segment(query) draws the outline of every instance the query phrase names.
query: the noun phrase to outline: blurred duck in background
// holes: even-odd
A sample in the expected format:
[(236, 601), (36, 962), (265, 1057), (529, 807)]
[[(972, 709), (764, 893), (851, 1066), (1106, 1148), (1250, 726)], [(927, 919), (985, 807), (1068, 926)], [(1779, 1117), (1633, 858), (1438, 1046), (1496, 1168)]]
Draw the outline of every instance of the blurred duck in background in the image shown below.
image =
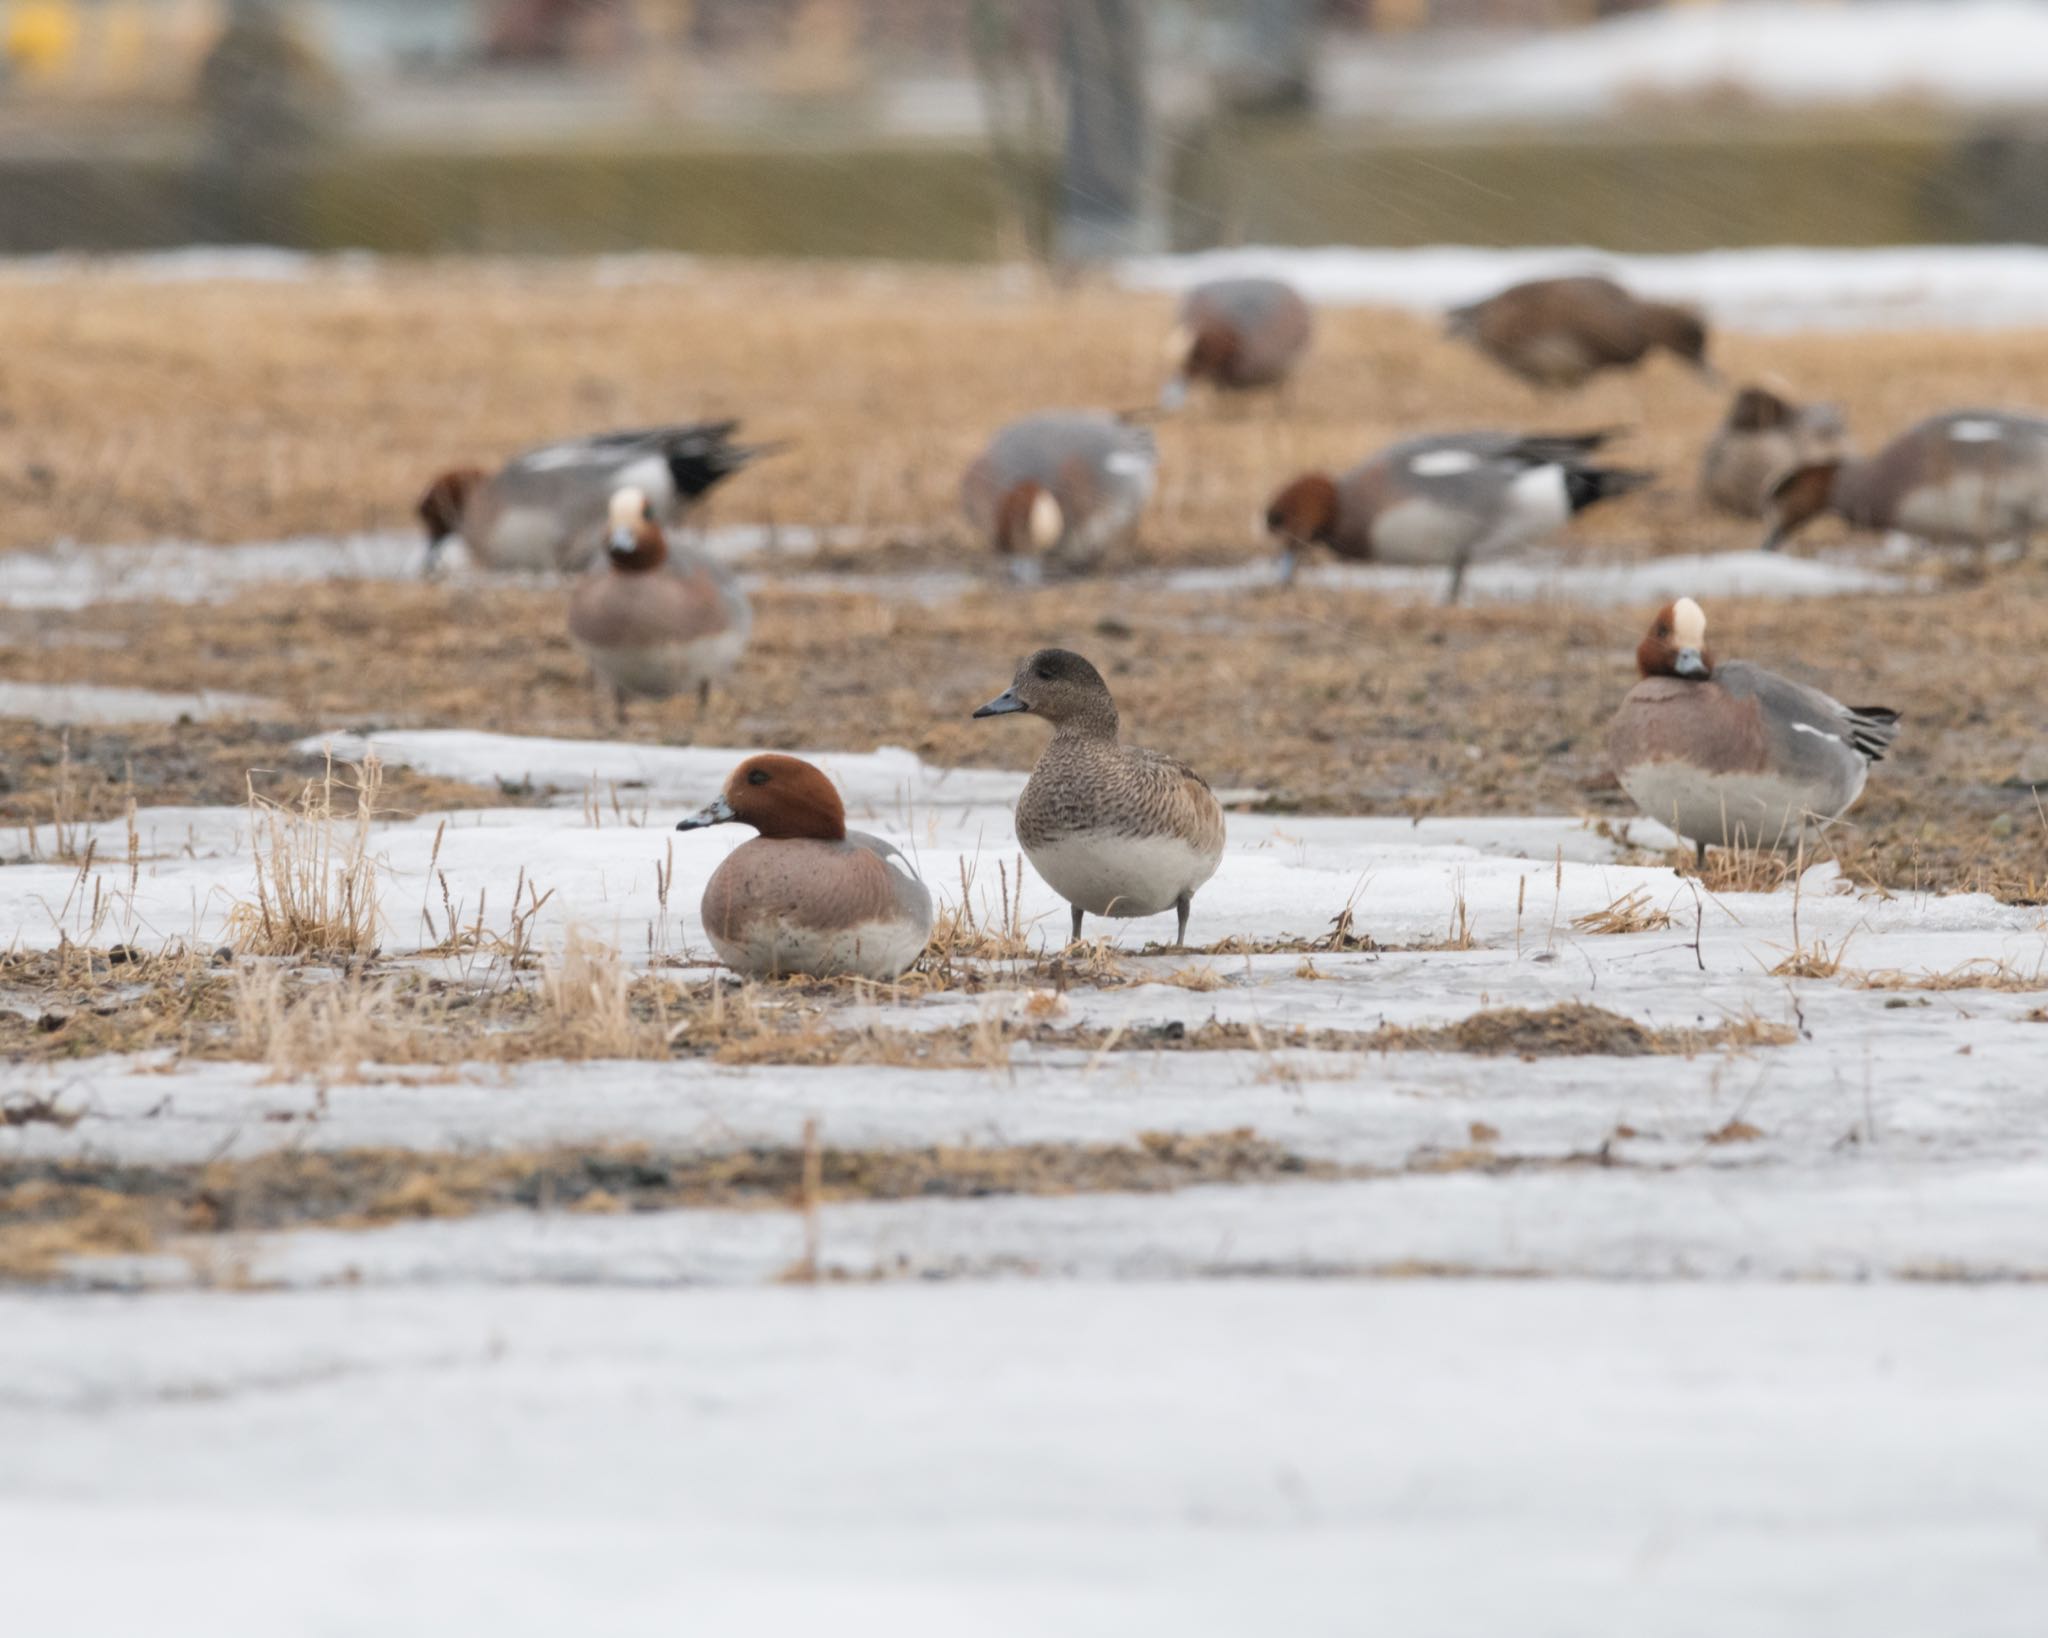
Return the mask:
[(1282, 280), (1266, 277), (1216, 279), (1193, 287), (1183, 298), (1166, 345), (1166, 358), (1172, 373), (1159, 395), (1162, 408), (1175, 411), (1187, 403), (1192, 385), (1200, 383), (1225, 393), (1284, 386), (1306, 353), (1314, 332), (1313, 310), (1295, 288)]
[(1047, 568), (1064, 573), (1085, 572), (1098, 566), (1108, 552), (1129, 542), (1157, 483), (1157, 450), (1150, 430), (1101, 411), (1054, 411), (1031, 416), (1003, 427), (965, 473), (961, 490), (963, 508), (971, 526), (1008, 560), (1017, 579), (1034, 578)]
[(1993, 543), (2016, 542), (2024, 553), (2048, 519), (2048, 420), (2032, 414), (1992, 410), (1951, 411), (1922, 421), (1867, 458), (1834, 458), (1801, 465), (1774, 484), (1765, 513), (1771, 525), (1762, 549), (1774, 550), (1814, 518), (1830, 511), (1858, 529), (1896, 530), (1938, 545), (1965, 545), (1984, 553)]
[(1703, 499), (1718, 510), (1740, 517), (1763, 518), (1776, 482), (1801, 465), (1839, 459), (1848, 452), (1847, 430), (1841, 411), (1832, 404), (1801, 405), (1766, 388), (1746, 385), (1735, 394), (1726, 418), (1709, 443), (1703, 459), (1700, 484)]
[(628, 486), (611, 497), (609, 526), (604, 536), (606, 561), (586, 572), (571, 592), (567, 619), (572, 641), (590, 663), (601, 703), (609, 700), (613, 725), (622, 725), (629, 698), (663, 699), (695, 690), (701, 714), (713, 683), (730, 674), (747, 645), (752, 619), (750, 603), (730, 569), (668, 537), (644, 491)]
[(1529, 436), (1492, 432), (1432, 436), (1396, 443), (1336, 477), (1314, 471), (1288, 482), (1267, 507), (1266, 528), (1283, 546), (1282, 581), (1292, 582), (1303, 546), (1324, 545), (1341, 557), (1408, 565), (1439, 565), (1451, 570), (1445, 602), (1457, 602), (1467, 567), (1532, 543), (1553, 532), (1586, 507), (1646, 486), (1655, 474), (1591, 464), (1588, 459), (1612, 434), (1599, 430), (1582, 434)]
[(1541, 389), (1574, 389), (1602, 370), (1633, 368), (1655, 349), (1666, 350), (1709, 379), (1717, 379), (1705, 356), (1709, 334), (1701, 316), (1686, 307), (1637, 298), (1613, 280), (1600, 276), (1574, 276), (1522, 282), (1483, 300), (1449, 311), (1448, 334), (1469, 342), (1502, 367)]
[(606, 550), (606, 522), (612, 495), (625, 486), (639, 490), (661, 523), (672, 523), (717, 484), (775, 446), (734, 443), (737, 420), (615, 431), (534, 449), (515, 457), (494, 475), (474, 467), (452, 469), (434, 480), (416, 507), (427, 532), (430, 571), (447, 539), (460, 535), (479, 568), (513, 572), (580, 571)]

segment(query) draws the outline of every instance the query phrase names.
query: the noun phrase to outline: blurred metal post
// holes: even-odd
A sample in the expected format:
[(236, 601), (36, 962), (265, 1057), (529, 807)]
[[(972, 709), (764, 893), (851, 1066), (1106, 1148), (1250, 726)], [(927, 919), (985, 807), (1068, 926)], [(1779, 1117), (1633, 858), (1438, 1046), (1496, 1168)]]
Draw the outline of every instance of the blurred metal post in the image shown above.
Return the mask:
[(1064, 262), (1083, 263), (1157, 250), (1165, 240), (1152, 182), (1145, 53), (1144, 0), (1061, 0), (1059, 56), (1068, 113), (1059, 192), (1058, 252)]

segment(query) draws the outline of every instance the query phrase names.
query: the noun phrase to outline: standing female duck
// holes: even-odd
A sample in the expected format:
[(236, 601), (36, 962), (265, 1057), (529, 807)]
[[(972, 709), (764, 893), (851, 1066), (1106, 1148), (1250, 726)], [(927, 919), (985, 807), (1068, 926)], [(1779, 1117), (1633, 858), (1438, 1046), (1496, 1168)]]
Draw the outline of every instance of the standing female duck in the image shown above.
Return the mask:
[(895, 847), (880, 838), (846, 829), (843, 803), (831, 782), (815, 765), (787, 755), (766, 754), (749, 757), (730, 774), (721, 796), (676, 827), (687, 831), (730, 822), (752, 825), (759, 834), (734, 850), (711, 876), (701, 901), (701, 915), (711, 943), (725, 965), (748, 977), (852, 975), (882, 981), (895, 980), (923, 954), (934, 915), (929, 893)]
[(1118, 744), (1119, 717), (1112, 697), (1097, 669), (1080, 654), (1045, 648), (1021, 662), (1007, 691), (972, 713), (976, 718), (1016, 713), (1039, 714), (1051, 723), (1054, 732), (1017, 804), (1016, 825), (1020, 845), (1042, 877), (1072, 906), (1072, 938), (1081, 937), (1084, 913), (1123, 918), (1177, 911), (1177, 944), (1184, 944), (1193, 893), (1217, 871), (1226, 837), (1222, 809), (1207, 783), (1187, 765), (1162, 753)]

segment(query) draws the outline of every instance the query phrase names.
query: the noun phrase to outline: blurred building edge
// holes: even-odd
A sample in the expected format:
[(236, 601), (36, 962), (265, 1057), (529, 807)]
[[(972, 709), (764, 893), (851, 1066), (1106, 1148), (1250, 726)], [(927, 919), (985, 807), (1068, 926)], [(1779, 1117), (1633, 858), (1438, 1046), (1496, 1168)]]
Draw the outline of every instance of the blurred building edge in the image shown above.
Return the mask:
[(340, 81), (273, 0), (234, 0), (226, 24), (200, 66), (193, 92), (201, 129), (193, 192), (194, 237), (202, 243), (293, 243), (299, 240), (298, 206), (302, 174), (318, 152), (342, 133), (348, 102)]

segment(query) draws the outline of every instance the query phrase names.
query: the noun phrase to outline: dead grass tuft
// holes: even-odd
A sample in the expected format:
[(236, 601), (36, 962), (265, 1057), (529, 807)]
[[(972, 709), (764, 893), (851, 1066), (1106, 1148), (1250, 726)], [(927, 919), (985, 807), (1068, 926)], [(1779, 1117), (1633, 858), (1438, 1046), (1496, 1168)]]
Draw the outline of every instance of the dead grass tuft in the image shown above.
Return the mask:
[(1571, 924), (1579, 932), (1597, 935), (1621, 935), (1668, 929), (1673, 923), (1668, 911), (1651, 906), (1647, 889), (1638, 888), (1600, 910), (1575, 917)]
[(2018, 969), (2001, 959), (1979, 958), (1942, 972), (1928, 970), (1912, 973), (1896, 969), (1875, 970), (1852, 974), (1847, 981), (1851, 987), (1879, 991), (1929, 991), (1984, 990), (2019, 993), (2048, 989), (2048, 966), (2037, 966), (2032, 972)]
[(378, 945), (377, 868), (369, 849), (382, 767), (373, 753), (352, 768), (354, 784), (338, 781), (331, 755), (320, 780), (307, 782), (296, 804), (281, 804), (257, 794), (252, 779), (248, 794), (256, 901), (235, 904), (227, 918), (231, 942), (244, 954), (363, 962), (375, 954)]

